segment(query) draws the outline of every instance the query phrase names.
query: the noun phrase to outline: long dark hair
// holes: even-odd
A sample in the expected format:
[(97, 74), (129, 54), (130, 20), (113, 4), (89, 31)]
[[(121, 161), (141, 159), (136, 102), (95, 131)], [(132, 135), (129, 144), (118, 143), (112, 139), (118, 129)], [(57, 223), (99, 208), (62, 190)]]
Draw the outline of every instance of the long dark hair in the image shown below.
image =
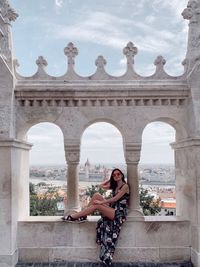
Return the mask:
[(115, 171), (119, 171), (121, 173), (122, 177), (122, 181), (125, 183), (126, 183), (124, 174), (123, 173), (120, 169), (117, 168), (113, 169), (110, 177), (110, 190), (111, 188), (114, 192), (117, 186), (117, 182), (114, 180), (113, 175)]

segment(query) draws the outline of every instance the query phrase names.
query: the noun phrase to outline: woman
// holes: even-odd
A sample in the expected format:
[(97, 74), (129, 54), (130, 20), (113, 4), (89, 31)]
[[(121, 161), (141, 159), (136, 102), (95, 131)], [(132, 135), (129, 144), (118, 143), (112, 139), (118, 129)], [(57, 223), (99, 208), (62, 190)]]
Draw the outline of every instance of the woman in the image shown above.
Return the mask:
[(71, 222), (74, 221), (82, 221), (86, 220), (87, 216), (95, 211), (99, 211), (102, 215), (101, 219), (97, 222), (97, 236), (96, 240), (97, 244), (101, 246), (100, 253), (100, 258), (105, 266), (111, 266), (113, 256), (115, 249), (116, 242), (118, 238), (121, 228), (121, 226), (126, 219), (127, 215), (127, 211), (129, 196), (129, 187), (125, 180), (124, 175), (120, 169), (114, 169), (111, 174), (110, 179), (106, 181), (98, 186), (104, 189), (112, 189), (112, 197), (107, 199), (98, 193), (94, 194), (86, 209), (82, 211), (72, 214), (62, 218), (65, 221)]

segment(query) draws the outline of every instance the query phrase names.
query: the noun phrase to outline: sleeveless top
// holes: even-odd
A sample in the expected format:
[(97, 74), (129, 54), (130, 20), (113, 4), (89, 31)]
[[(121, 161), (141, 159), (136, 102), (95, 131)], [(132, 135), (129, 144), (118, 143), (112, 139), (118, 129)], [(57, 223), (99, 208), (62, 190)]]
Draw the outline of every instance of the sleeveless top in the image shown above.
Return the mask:
[[(110, 208), (111, 207), (115, 209), (115, 219), (120, 219), (120, 221), (124, 222), (126, 219), (128, 210), (128, 206), (130, 195), (130, 193), (125, 193), (122, 197), (115, 202), (110, 204)], [(113, 198), (118, 192), (113, 191), (112, 194)], [(124, 184), (118, 189), (120, 190), (124, 185)]]

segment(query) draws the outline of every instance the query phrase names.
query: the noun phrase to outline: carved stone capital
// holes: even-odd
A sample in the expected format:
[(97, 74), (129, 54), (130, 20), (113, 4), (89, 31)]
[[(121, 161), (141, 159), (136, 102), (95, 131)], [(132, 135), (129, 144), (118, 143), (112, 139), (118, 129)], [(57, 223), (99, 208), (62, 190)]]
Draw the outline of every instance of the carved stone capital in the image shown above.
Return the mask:
[(170, 144), (173, 149), (176, 150), (182, 149), (190, 147), (200, 147), (200, 138), (191, 138), (189, 139), (183, 140), (179, 142), (175, 142)]
[(80, 146), (78, 145), (65, 145), (65, 154), (66, 160), (68, 164), (79, 164), (80, 158)]
[(132, 143), (130, 144), (126, 144), (125, 147), (125, 159), (127, 164), (138, 164), (138, 163), (140, 159), (141, 148), (141, 144), (136, 143)]

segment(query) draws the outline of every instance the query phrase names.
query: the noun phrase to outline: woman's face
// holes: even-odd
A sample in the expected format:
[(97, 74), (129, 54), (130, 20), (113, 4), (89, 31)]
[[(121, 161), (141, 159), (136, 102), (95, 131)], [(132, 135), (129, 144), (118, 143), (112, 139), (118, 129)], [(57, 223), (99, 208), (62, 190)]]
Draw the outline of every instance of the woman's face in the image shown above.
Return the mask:
[(116, 181), (120, 181), (121, 180), (123, 175), (122, 174), (120, 171), (116, 170), (112, 173), (114, 174), (112, 175), (114, 180)]

